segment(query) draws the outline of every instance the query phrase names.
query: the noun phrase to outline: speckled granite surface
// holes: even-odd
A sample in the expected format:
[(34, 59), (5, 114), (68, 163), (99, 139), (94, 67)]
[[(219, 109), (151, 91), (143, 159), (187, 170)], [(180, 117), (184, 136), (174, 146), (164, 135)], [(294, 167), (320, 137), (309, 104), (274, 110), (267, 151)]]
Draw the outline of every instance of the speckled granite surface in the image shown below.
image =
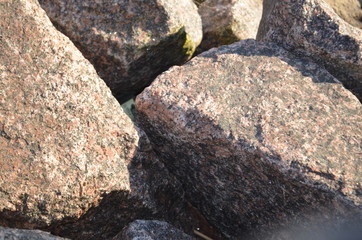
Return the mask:
[(35, 0), (7, 0), (0, 3), (0, 14), (2, 18), (0, 25), (0, 170), (0, 225), (21, 228), (36, 228), (47, 229), (55, 234), (75, 239), (105, 239), (115, 236), (126, 224), (138, 218), (171, 218), (176, 223), (192, 228), (194, 221), (183, 208), (184, 204), (180, 184), (170, 176), (154, 155), (147, 140), (126, 115), (103, 81), (98, 76), (93, 67), (67, 38), (54, 28), (44, 12)]
[(76, 44), (87, 59), (91, 61), (100, 76), (111, 89), (113, 93), (120, 101), (139, 92), (153, 80), (161, 72), (176, 64), (181, 64), (191, 56), (196, 47), (201, 41), (202, 35), (201, 20), (196, 7), (192, 0), (116, 0), (112, 1), (106, 0), (97, 1), (87, 0), (80, 1), (74, 0), (39, 0), (40, 3), (56, 26)]
[(290, 219), (320, 214), (324, 216), (336, 214), (346, 215), (356, 212), (361, 202), (361, 165), (362, 107), (360, 102), (324, 69), (305, 58), (298, 58), (275, 44), (269, 43), (260, 43), (249, 40), (205, 52), (181, 67), (174, 67), (158, 77), (152, 85), (144, 90), (136, 99), (137, 120), (150, 138), (151, 142), (169, 170), (177, 176), (185, 188), (187, 196), (194, 205), (198, 207), (210, 222), (231, 238), (237, 238), (249, 231), (280, 224)]
[(68, 239), (58, 237), (50, 234), (49, 233), (37, 230), (28, 230), (16, 229), (6, 228), (0, 227), (0, 239), (3, 240), (66, 240)]
[(269, 1), (264, 1), (263, 11), (263, 15), (256, 40), (274, 42), (280, 45), (296, 54), (310, 56), (317, 62), (323, 66), (349, 89), (362, 101), (362, 30), (352, 26), (339, 17), (327, 3), (321, 0), (273, 0)]
[(199, 7), (198, 11), (202, 19), (203, 29), (203, 39), (197, 51), (201, 52), (210, 49), (210, 48), (233, 43), (242, 39), (255, 38), (257, 33), (262, 14), (262, 0), (209, 0), (202, 3)]
[(172, 240), (191, 240), (196, 239), (184, 233), (180, 230), (165, 222), (154, 220), (136, 220), (128, 225), (122, 232), (113, 238), (113, 240)]

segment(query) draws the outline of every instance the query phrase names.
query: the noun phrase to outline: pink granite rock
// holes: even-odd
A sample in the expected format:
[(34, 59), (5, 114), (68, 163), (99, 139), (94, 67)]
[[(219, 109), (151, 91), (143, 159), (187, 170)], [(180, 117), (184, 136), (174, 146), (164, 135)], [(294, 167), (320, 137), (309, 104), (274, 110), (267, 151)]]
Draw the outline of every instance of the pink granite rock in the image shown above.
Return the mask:
[(73, 239), (107, 239), (114, 236), (131, 221), (141, 218), (155, 218), (166, 219), (173, 224), (191, 229), (194, 223), (192, 217), (183, 209), (187, 203), (183, 199), (183, 191), (181, 186), (167, 171), (154, 155), (145, 136), (134, 125), (124, 112), (104, 82), (99, 77), (91, 64), (86, 60), (69, 39), (55, 29), (36, 0), (6, 0), (0, 2), (0, 146), (0, 225), (19, 228), (39, 228)]
[(166, 167), (177, 176), (184, 186), (187, 197), (205, 216), (210, 222), (230, 238), (237, 239), (250, 233), (285, 223), (302, 216), (309, 218), (319, 214), (330, 217), (335, 215), (346, 216), (359, 212), (361, 203), (362, 181), (361, 143), (362, 133), (362, 107), (358, 99), (349, 92), (327, 71), (307, 58), (299, 58), (272, 43), (262, 43), (248, 40), (202, 53), (181, 67), (174, 67), (160, 76), (136, 98), (137, 120), (149, 137), (157, 153), (161, 156)]
[(273, 0), (269, 1), (264, 1), (263, 11), (263, 15), (258, 32), (257, 40), (274, 42), (280, 45), (298, 55), (306, 55), (311, 57), (317, 62), (322, 65), (333, 75), (344, 84), (345, 87), (349, 89), (362, 101), (362, 30), (358, 28), (353, 27), (338, 16), (328, 4), (321, 0)]
[(138, 93), (163, 71), (174, 65), (183, 63), (191, 57), (197, 45), (201, 42), (202, 34), (201, 20), (196, 7), (192, 0), (117, 0), (113, 1), (103, 0), (99, 1), (85, 0), (81, 1), (71, 0), (39, 0), (41, 4), (54, 24), (77, 45), (87, 59), (91, 61), (101, 78), (105, 81), (115, 95), (121, 102), (128, 97)]
[(127, 164), (135, 154), (138, 142), (138, 134), (132, 122), (123, 112), (105, 84), (97, 75), (93, 67), (67, 38), (56, 30), (35, 0), (7, 0), (1, 2), (0, 8), (2, 19), (0, 23), (1, 38), (0, 51), (0, 143), (1, 147), (0, 156), (0, 200), (1, 222), (7, 221), (7, 212), (17, 212), (28, 219), (29, 223), (23, 226), (44, 226), (65, 218), (78, 218), (101, 198), (102, 194), (115, 190), (130, 190)]
[(203, 31), (203, 39), (198, 51), (204, 51), (214, 47), (230, 44), (239, 40), (251, 38), (255, 39), (262, 14), (262, 0), (209, 0), (202, 3), (199, 7), (198, 11), (202, 19)]

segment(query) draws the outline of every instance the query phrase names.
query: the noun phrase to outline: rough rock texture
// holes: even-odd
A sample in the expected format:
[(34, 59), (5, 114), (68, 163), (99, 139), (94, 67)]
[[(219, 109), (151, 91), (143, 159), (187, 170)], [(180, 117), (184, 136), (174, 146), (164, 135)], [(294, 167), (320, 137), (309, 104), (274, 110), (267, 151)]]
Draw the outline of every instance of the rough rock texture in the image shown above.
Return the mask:
[(46, 232), (41, 231), (37, 230), (26, 230), (16, 229), (6, 228), (0, 227), (0, 240), (67, 240), (64, 238), (57, 237)]
[(258, 32), (257, 40), (275, 42), (296, 54), (301, 54), (310, 56), (317, 62), (322, 65), (358, 97), (362, 102), (362, 30), (353, 27), (338, 16), (328, 4), (320, 0), (272, 0), (270, 1), (264, 1), (263, 11), (263, 15)]
[(146, 86), (159, 74), (171, 66), (182, 63), (191, 57), (197, 45), (201, 42), (202, 34), (201, 20), (196, 7), (192, 0), (151, 0), (147, 1), (141, 0), (116, 0), (112, 1), (106, 0), (95, 1), (91, 0), (78, 1), (74, 0), (39, 0), (40, 3), (56, 26), (75, 43), (87, 59), (91, 61), (98, 73), (111, 89), (114, 95), (121, 101), (132, 95), (138, 93)]
[(137, 120), (150, 138), (151, 142), (169, 170), (176, 175), (183, 184), (188, 198), (205, 216), (210, 222), (228, 236), (237, 238), (259, 225), (264, 227), (282, 223), (291, 219), (320, 213), (324, 215), (335, 214), (347, 215), (356, 210), (361, 203), (361, 166), (362, 107), (358, 100), (324, 69), (305, 58), (298, 58), (273, 43), (259, 43), (252, 40), (248, 40), (205, 52), (181, 67), (174, 67), (157, 78), (150, 87), (146, 88), (136, 99)]
[(113, 240), (171, 240), (169, 239), (176, 240), (192, 240), (193, 238), (180, 230), (165, 222), (154, 220), (153, 221), (149, 220), (137, 220), (129, 224), (120, 234), (113, 238)]
[(206, 1), (204, 0), (193, 0), (193, 1), (196, 5), (197, 6), (198, 6), (204, 2)]
[[(167, 171), (154, 155), (146, 137), (134, 125), (124, 112), (104, 82), (99, 78), (91, 64), (86, 60), (69, 39), (55, 29), (36, 0), (6, 0), (0, 2), (0, 105), (0, 225), (18, 228), (39, 228), (51, 231), (55, 234), (76, 239), (106, 239), (114, 236), (131, 221), (142, 218), (157, 218), (166, 219), (173, 224), (192, 229), (200, 224), (208, 228), (208, 224), (196, 210), (186, 212), (187, 203), (183, 201), (183, 191), (181, 186)], [(200, 216), (195, 222), (193, 216)]]
[(362, 1), (360, 0), (325, 0), (328, 4), (332, 6), (332, 7), (339, 16), (352, 25), (356, 27), (358, 27), (362, 29)]
[(207, 0), (199, 6), (199, 14), (201, 15), (203, 28), (203, 40), (199, 47), (198, 51), (204, 51), (210, 49), (210, 48), (233, 43), (242, 39), (254, 38), (255, 40), (262, 14), (262, 0)]

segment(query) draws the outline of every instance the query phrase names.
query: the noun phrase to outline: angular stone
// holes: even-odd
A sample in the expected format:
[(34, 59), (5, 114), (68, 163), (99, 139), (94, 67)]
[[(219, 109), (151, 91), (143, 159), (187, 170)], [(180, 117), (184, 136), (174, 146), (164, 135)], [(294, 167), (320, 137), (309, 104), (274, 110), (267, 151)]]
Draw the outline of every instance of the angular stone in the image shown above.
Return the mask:
[(362, 107), (358, 99), (349, 92), (327, 71), (307, 58), (299, 58), (273, 43), (262, 43), (249, 40), (207, 51), (180, 67), (174, 67), (161, 75), (136, 98), (137, 120), (150, 138), (151, 142), (169, 170), (176, 175), (183, 184), (187, 197), (205, 216), (209, 221), (230, 238), (239, 238), (247, 233), (287, 222), (294, 218), (316, 214), (349, 216), (361, 204), (362, 180), (361, 144), (362, 128)]
[(54, 24), (77, 45), (86, 58), (92, 62), (101, 78), (105, 80), (115, 96), (121, 101), (140, 92), (146, 86), (159, 74), (171, 66), (184, 63), (192, 54), (201, 41), (202, 35), (201, 19), (197, 12), (197, 8), (191, 0), (155, 0), (141, 1), (117, 0), (113, 1), (103, 0), (99, 1), (87, 0), (80, 1), (72, 0), (39, 0), (41, 4)]
[(339, 16), (352, 25), (361, 29), (362, 29), (362, 1), (360, 0), (325, 0), (334, 10)]
[(0, 2), (0, 34), (0, 225), (18, 228), (41, 228), (58, 235), (76, 239), (108, 239), (114, 236), (131, 221), (141, 218), (160, 218), (190, 230), (201, 221), (194, 221), (190, 212), (184, 209), (187, 205), (183, 198), (183, 190), (181, 184), (171, 176), (155, 156), (144, 133), (137, 129), (124, 112), (104, 82), (98, 76), (92, 65), (86, 60), (69, 39), (55, 29), (36, 0), (8, 0)]
[(362, 30), (353, 27), (338, 16), (328, 4), (321, 0), (273, 0), (269, 1), (264, 1), (263, 12), (263, 16), (258, 31), (257, 40), (275, 42), (297, 55), (306, 55), (311, 57), (318, 63), (322, 65), (334, 76), (343, 83), (345, 87), (349, 89), (362, 101)]
[(28, 230), (16, 229), (6, 228), (0, 227), (0, 240), (66, 240), (65, 238), (61, 238), (39, 230)]
[(180, 230), (165, 222), (154, 220), (136, 220), (128, 225), (123, 231), (113, 238), (113, 240), (137, 240), (141, 239), (154, 240), (190, 240), (195, 239)]
[(199, 7), (199, 13), (202, 19), (203, 31), (203, 40), (199, 47), (198, 51), (204, 51), (211, 48), (229, 44), (243, 39), (254, 38), (255, 40), (262, 14), (262, 0), (209, 0), (202, 3)]
[[(0, 12), (2, 19), (0, 26), (1, 37), (0, 48), (0, 179), (0, 222), (15, 221), (24, 227), (44, 226), (66, 218), (78, 218), (99, 200), (103, 194), (116, 190), (130, 191), (127, 163), (134, 157), (138, 144), (138, 134), (133, 124), (125, 114), (105, 84), (97, 75), (93, 67), (74, 46), (69, 39), (55, 29), (36, 0), (7, 0), (0, 3)], [(17, 219), (17, 212), (23, 219)]]

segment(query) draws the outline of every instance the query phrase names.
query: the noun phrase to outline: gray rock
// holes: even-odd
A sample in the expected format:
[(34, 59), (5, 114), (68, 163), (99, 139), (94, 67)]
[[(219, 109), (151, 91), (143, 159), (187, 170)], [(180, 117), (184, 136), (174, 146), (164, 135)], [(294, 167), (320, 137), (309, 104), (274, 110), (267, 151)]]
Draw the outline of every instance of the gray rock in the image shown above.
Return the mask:
[(269, 1), (264, 1), (263, 11), (263, 15), (258, 32), (257, 40), (275, 42), (287, 49), (298, 55), (306, 55), (311, 57), (318, 63), (322, 65), (358, 97), (361, 102), (362, 96), (362, 30), (353, 27), (338, 16), (328, 4), (320, 0), (271, 0)]
[(327, 71), (307, 58), (299, 58), (273, 43), (261, 43), (249, 40), (205, 52), (181, 67), (174, 67), (157, 78), (150, 87), (146, 88), (136, 99), (137, 120), (150, 138), (151, 142), (170, 172), (174, 173), (182, 183), (187, 197), (205, 216), (214, 226), (219, 228), (228, 237), (238, 239), (251, 232), (287, 223), (293, 219), (308, 218), (312, 215), (333, 216), (338, 215), (345, 216), (360, 211), (361, 197), (361, 165), (362, 107), (358, 99), (349, 92)]
[(204, 51), (214, 47), (230, 44), (243, 39), (254, 38), (255, 40), (262, 14), (262, 0), (208, 0), (201, 4), (198, 11), (202, 19), (203, 31), (203, 40), (199, 47), (198, 51)]
[(201, 19), (197, 12), (197, 8), (191, 0), (116, 0), (112, 1), (106, 0), (97, 1), (89, 0), (80, 1), (72, 0), (39, 0), (41, 4), (54, 24), (77, 45), (86, 58), (92, 62), (101, 78), (105, 80), (115, 96), (121, 101), (140, 92), (146, 86), (159, 74), (171, 66), (184, 63), (192, 54), (201, 41), (202, 35)]
[(49, 233), (38, 230), (31, 230), (15, 229), (0, 227), (0, 240), (67, 240), (64, 238), (62, 238), (52, 235)]
[(113, 240), (171, 240), (169, 239), (176, 240), (190, 240), (195, 239), (180, 230), (165, 222), (154, 220), (136, 220), (128, 225), (120, 234), (113, 238)]

